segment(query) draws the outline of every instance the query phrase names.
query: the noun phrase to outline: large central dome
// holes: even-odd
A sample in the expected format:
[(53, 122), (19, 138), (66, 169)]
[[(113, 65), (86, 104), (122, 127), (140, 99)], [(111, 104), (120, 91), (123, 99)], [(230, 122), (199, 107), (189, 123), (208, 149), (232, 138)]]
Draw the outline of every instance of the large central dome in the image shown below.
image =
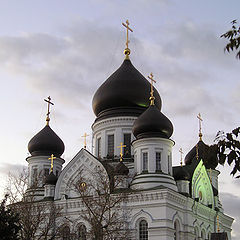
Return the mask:
[[(134, 67), (129, 59), (125, 59), (121, 66), (101, 85), (94, 95), (92, 104), (94, 112), (98, 119), (107, 117), (125, 115), (138, 116), (142, 113), (148, 108), (149, 104), (150, 88), (150, 84), (148, 80)], [(157, 108), (161, 111), (161, 99), (156, 89), (154, 89), (155, 103)]]

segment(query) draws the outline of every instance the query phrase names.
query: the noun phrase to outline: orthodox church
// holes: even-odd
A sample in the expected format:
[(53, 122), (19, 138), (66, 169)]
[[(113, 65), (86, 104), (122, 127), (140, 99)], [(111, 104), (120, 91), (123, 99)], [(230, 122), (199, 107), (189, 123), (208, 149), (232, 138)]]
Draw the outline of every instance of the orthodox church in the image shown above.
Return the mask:
[[(29, 172), (28, 187), (27, 193), (30, 193), (37, 176), (46, 176), (45, 182), (40, 182), (34, 192), (35, 198), (42, 201), (51, 199), (54, 203), (65, 207), (64, 215), (71, 217), (72, 221), (67, 227), (67, 233), (71, 232), (81, 224), (82, 231), (78, 239), (86, 239), (84, 233), (90, 226), (82, 219), (74, 223), (74, 219), (78, 219), (78, 213), (80, 197), (69, 187), (77, 178), (80, 171), (100, 169), (103, 174), (110, 177), (109, 168), (113, 177), (121, 176), (122, 182), (119, 188), (126, 191), (129, 195), (126, 207), (132, 211), (127, 220), (130, 233), (129, 239), (140, 240), (164, 240), (231, 239), (231, 228), (233, 219), (224, 213), (222, 205), (219, 198), (218, 177), (220, 173), (216, 168), (218, 163), (215, 158), (206, 157), (210, 146), (205, 144), (200, 130), (199, 141), (186, 156), (184, 165), (172, 166), (172, 150), (174, 142), (171, 138), (173, 131), (173, 124), (161, 111), (162, 103), (160, 95), (153, 85), (153, 75), (149, 76), (150, 82), (135, 68), (129, 58), (128, 37), (129, 23), (123, 24), (127, 29), (127, 40), (124, 60), (121, 66), (98, 88), (93, 97), (92, 106), (96, 118), (92, 125), (92, 137), (93, 147), (91, 153), (83, 147), (70, 162), (63, 168), (65, 160), (61, 157), (64, 151), (64, 143), (50, 127), (49, 108), (51, 104), (51, 99), (46, 100), (48, 104), (47, 125), (29, 141), (28, 148), (30, 155), (27, 159)], [(62, 239), (69, 239), (64, 235)]]

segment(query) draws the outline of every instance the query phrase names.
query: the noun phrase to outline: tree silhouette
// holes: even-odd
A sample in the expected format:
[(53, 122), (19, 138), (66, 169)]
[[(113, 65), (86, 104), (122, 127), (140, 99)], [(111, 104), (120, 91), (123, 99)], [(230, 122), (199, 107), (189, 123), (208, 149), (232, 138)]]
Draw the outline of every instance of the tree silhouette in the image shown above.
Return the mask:
[(15, 240), (19, 239), (19, 235), (18, 234), (20, 230), (19, 217), (19, 215), (10, 208), (7, 207), (6, 204), (8, 196), (9, 195), (5, 195), (5, 196), (1, 203), (0, 210), (0, 235), (2, 240)]
[(232, 25), (232, 29), (231, 29), (225, 33), (221, 35), (221, 39), (223, 37), (227, 39), (229, 41), (225, 47), (224, 50), (228, 52), (236, 50), (237, 51), (238, 51), (235, 58), (240, 59), (240, 50), (238, 50), (240, 45), (240, 26), (237, 26), (237, 20), (233, 20), (231, 23)]

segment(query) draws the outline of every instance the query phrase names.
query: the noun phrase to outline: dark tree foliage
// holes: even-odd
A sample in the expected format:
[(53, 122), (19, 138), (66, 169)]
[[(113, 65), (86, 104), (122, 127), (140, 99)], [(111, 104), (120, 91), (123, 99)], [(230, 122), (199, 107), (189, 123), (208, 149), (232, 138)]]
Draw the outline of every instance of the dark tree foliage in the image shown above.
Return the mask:
[(6, 208), (6, 203), (8, 196), (9, 195), (5, 195), (5, 198), (2, 200), (0, 208), (0, 235), (2, 240), (15, 240), (19, 239), (18, 234), (20, 230), (19, 217), (20, 216), (11, 209), (7, 207)]
[(238, 49), (240, 45), (240, 26), (237, 26), (237, 20), (233, 20), (231, 23), (232, 25), (232, 29), (221, 35), (221, 37), (227, 38), (229, 42), (227, 44), (224, 49), (224, 50), (228, 52), (236, 50), (237, 51), (236, 58), (240, 59), (240, 50), (238, 50)]
[[(217, 144), (215, 144), (211, 146), (212, 150), (212, 154), (213, 154), (218, 157), (217, 158), (218, 162), (222, 165), (224, 165), (227, 161), (228, 165), (232, 165), (233, 163), (233, 168), (231, 173), (233, 176), (238, 172), (240, 172), (240, 144), (239, 140), (240, 134), (240, 127), (239, 127), (231, 131), (230, 133), (225, 133), (221, 131), (219, 131), (216, 137)], [(239, 174), (236, 178), (240, 178)]]

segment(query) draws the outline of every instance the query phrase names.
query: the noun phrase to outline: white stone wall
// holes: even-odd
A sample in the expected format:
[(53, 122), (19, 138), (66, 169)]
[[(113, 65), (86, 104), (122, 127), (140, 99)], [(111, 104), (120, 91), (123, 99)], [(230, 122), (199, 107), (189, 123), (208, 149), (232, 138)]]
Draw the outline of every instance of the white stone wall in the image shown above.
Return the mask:
[[(35, 178), (36, 178), (40, 181), (38, 181), (39, 187), (42, 187), (43, 185), (43, 181), (44, 169), (49, 169), (49, 173), (50, 172), (51, 164), (51, 160), (49, 160), (50, 156), (31, 156), (26, 159), (26, 160), (28, 163), (29, 174), (28, 181), (28, 188), (32, 186)], [(56, 171), (58, 171), (58, 175), (60, 175), (62, 168), (63, 163), (64, 164), (65, 160), (61, 158), (58, 158), (54, 159), (53, 169), (53, 172), (56, 176)], [(38, 176), (34, 176), (34, 169), (36, 169), (37, 175)]]
[[(152, 190), (129, 194), (128, 201), (126, 206), (128, 210), (128, 216), (129, 226), (131, 230), (131, 240), (139, 240), (139, 222), (143, 219), (147, 221), (148, 225), (148, 232), (149, 240), (174, 240), (174, 222), (178, 220), (179, 226), (179, 240), (196, 240), (194, 232), (196, 229), (199, 239), (202, 231), (207, 236), (212, 232), (216, 232), (216, 211), (205, 206), (168, 188), (164, 189)], [(55, 201), (56, 204), (63, 207), (64, 216), (68, 216), (71, 221), (67, 223), (73, 231), (78, 222), (82, 222), (87, 226), (88, 230), (90, 226), (79, 216), (79, 210), (84, 208), (79, 198), (75, 199), (68, 199)], [(219, 214), (220, 222), (220, 227), (221, 231), (226, 231), (229, 235), (229, 240), (231, 240), (230, 236), (231, 226), (233, 219), (223, 214)]]
[[(92, 151), (95, 156), (97, 156), (97, 140), (100, 136), (101, 138), (101, 158), (106, 157), (107, 155), (107, 136), (111, 134), (114, 134), (114, 155), (119, 156), (120, 154), (120, 148), (116, 147), (121, 145), (119, 144), (124, 141), (124, 133), (130, 133), (131, 135), (131, 141), (133, 141), (134, 137), (132, 133), (132, 127), (134, 122), (137, 118), (138, 117), (134, 117), (128, 116), (130, 117), (119, 117), (109, 118), (98, 121), (92, 125), (93, 135), (93, 149)], [(133, 151), (131, 151), (132, 153), (133, 155)]]
[(176, 180), (178, 191), (178, 192), (182, 193), (186, 193), (189, 194), (189, 181), (187, 180), (178, 180), (177, 182)]

